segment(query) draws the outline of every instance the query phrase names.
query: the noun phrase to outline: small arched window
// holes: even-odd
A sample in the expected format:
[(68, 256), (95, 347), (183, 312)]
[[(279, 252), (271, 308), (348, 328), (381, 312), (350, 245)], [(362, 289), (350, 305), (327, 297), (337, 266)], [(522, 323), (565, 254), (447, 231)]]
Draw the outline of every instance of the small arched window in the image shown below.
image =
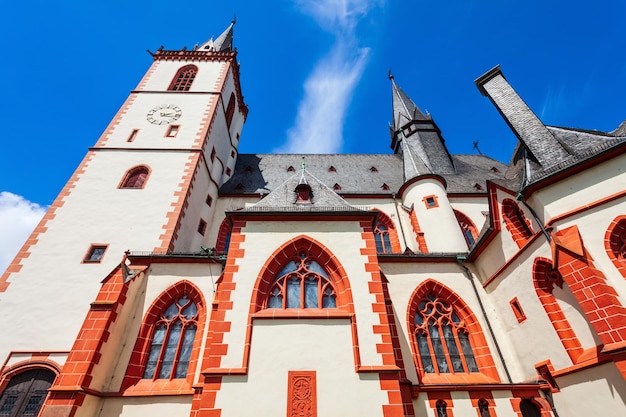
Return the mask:
[(520, 248), (532, 237), (533, 232), (528, 221), (519, 207), (512, 199), (505, 199), (502, 203), (502, 211), (505, 223), (514, 240)]
[(374, 229), (374, 234), (377, 252), (380, 253), (391, 253), (392, 251), (391, 245), (388, 228), (379, 222), (378, 222)]
[(219, 229), (215, 248), (217, 252), (223, 254), (228, 252), (229, 245), (232, 232), (232, 228), (230, 223), (226, 217), (222, 222)]
[(522, 399), (520, 405), (520, 410), (523, 417), (541, 417), (541, 412), (539, 408), (532, 400), (528, 399)]
[(378, 215), (376, 223), (373, 230), (377, 253), (396, 253), (400, 252), (400, 246), (396, 230), (393, 222), (384, 212), (377, 211)]
[(491, 414), (489, 410), (489, 403), (484, 399), (480, 399), (478, 402), (478, 408), (480, 416), (481, 417), (491, 417)]
[(149, 174), (149, 169), (144, 166), (138, 166), (129, 170), (125, 175), (119, 187), (120, 188), (134, 188), (139, 189), (144, 188), (144, 186)]
[(476, 227), (469, 217), (468, 217), (460, 211), (454, 210), (454, 213), (461, 229), (464, 237), (470, 249), (473, 245), (478, 235), (478, 232)]
[(198, 315), (198, 309), (195, 303), (186, 296), (182, 296), (168, 306), (166, 310), (161, 314), (161, 318), (154, 325), (154, 330), (148, 359), (144, 369), (143, 379), (163, 379), (186, 378), (197, 327)]
[(170, 91), (189, 91), (190, 88), (198, 72), (198, 68), (194, 65), (186, 65), (178, 70), (170, 85), (168, 89)]
[(226, 110), (225, 117), (226, 115), (226, 121), (228, 128), (230, 128), (234, 114), (235, 107), (236, 101), (235, 94), (231, 93), (228, 104)]
[(415, 335), (419, 354), (422, 364), (425, 373), (451, 373), (478, 372), (478, 367), (469, 340), (468, 332), (454, 308), (445, 300), (430, 293), (418, 303), (418, 310), (415, 315)]
[(14, 375), (11, 379), (0, 397), (0, 416), (12, 417), (25, 416), (37, 416), (43, 404), (49, 389), (57, 375), (52, 371), (47, 369), (32, 369)]
[(266, 308), (291, 309), (326, 308), (337, 308), (336, 292), (324, 268), (306, 251), (300, 251), (297, 255), (292, 257), (277, 275), (270, 288)]
[(436, 403), (436, 407), (437, 417), (448, 417), (447, 410), (447, 403), (443, 400), (438, 400)]

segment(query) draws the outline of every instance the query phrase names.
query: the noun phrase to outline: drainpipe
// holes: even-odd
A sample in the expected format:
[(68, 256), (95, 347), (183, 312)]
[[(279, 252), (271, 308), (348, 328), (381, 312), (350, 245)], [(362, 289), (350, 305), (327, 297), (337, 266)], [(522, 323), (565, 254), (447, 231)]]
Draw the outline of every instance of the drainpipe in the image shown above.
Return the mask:
[(531, 206), (525, 201), (524, 196), (522, 192), (517, 192), (519, 193), (515, 196), (517, 200), (522, 202), (522, 203), (530, 212), (542, 231), (548, 242), (551, 242), (552, 239), (550, 235), (545, 228), (544, 229), (543, 223), (539, 218), (538, 216)]
[(478, 302), (484, 319), (487, 325), (491, 337), (494, 342), (496, 350), (501, 361), (503, 365), (506, 376), (509, 383), (513, 383), (505, 360), (490, 322), (485, 310), (484, 305), (477, 289), (473, 275), (469, 269), (464, 265), (465, 259), (466, 261), (466, 256), (462, 255), (457, 255), (457, 262), (464, 271), (465, 275), (470, 281), (472, 285), (476, 298)]
[(398, 223), (400, 226), (400, 228), (404, 244), (405, 244), (405, 248), (410, 249), (407, 243), (406, 237), (405, 234), (397, 204), (396, 195), (396, 193), (392, 193), (392, 198), (394, 202), (394, 206), (398, 217)]

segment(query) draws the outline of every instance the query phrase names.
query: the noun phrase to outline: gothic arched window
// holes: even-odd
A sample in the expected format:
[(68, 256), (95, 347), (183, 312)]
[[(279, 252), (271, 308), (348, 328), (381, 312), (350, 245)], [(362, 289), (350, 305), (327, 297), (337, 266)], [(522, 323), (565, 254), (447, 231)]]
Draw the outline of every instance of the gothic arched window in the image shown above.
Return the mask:
[(219, 229), (215, 248), (217, 253), (223, 254), (227, 253), (229, 248), (230, 240), (232, 232), (232, 228), (230, 223), (226, 217), (222, 222)]
[(189, 91), (190, 88), (198, 72), (198, 68), (194, 65), (186, 65), (178, 70), (171, 83), (168, 89), (170, 91)]
[(139, 189), (144, 188), (144, 186), (149, 174), (149, 169), (144, 166), (138, 166), (129, 170), (125, 175), (119, 187), (120, 188), (132, 188)]
[(445, 300), (429, 292), (419, 303), (414, 319), (414, 332), (421, 364), (425, 373), (452, 373), (479, 372), (469, 339), (468, 331), (453, 306)]
[(154, 331), (146, 365), (143, 374), (143, 379), (182, 378), (186, 377), (198, 323), (198, 306), (186, 296), (182, 296), (172, 303), (161, 315), (161, 319), (154, 324)]
[(401, 251), (397, 233), (393, 222), (384, 212), (377, 211), (378, 215), (376, 223), (373, 230), (377, 253), (397, 253)]
[(378, 253), (391, 253), (392, 251), (391, 245), (388, 228), (381, 223), (377, 223), (374, 229), (374, 235), (376, 247)]
[(292, 257), (277, 275), (270, 287), (266, 308), (293, 309), (322, 308), (337, 308), (336, 292), (324, 268), (306, 251), (300, 251), (297, 255)]
[(143, 379), (163, 379), (186, 378), (189, 364), (197, 328), (198, 310), (196, 304), (184, 295), (168, 306), (154, 326), (150, 350), (143, 374)]
[(478, 232), (476, 227), (472, 221), (466, 215), (454, 209), (454, 213), (456, 217), (465, 239), (467, 243), (469, 248), (471, 248), (475, 242), (475, 241), (478, 236)]

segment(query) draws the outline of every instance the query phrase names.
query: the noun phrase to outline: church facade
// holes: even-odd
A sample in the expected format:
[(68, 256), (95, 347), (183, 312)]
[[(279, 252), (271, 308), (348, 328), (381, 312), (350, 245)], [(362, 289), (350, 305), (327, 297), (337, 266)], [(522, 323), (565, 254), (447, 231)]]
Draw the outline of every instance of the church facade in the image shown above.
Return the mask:
[(543, 125), (496, 67), (475, 81), (479, 91), (491, 101), (520, 140), (508, 165), (482, 155), (451, 155), (432, 116), (424, 114), (391, 77), (393, 118), (390, 131), (392, 153), (381, 155), (325, 155), (239, 154), (238, 147), (247, 109), (241, 87), (231, 24), (221, 36), (191, 50), (156, 50), (151, 67), (86, 156), (0, 280), (0, 416), (82, 417), (207, 416), (426, 416), (531, 417), (624, 416), (626, 406), (626, 123), (610, 133)]

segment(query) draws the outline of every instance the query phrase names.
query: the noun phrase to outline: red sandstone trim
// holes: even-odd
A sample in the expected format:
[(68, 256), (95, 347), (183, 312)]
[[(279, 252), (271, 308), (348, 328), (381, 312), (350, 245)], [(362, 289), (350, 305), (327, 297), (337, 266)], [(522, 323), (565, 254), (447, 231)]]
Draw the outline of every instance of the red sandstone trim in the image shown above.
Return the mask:
[(14, 273), (19, 272), (22, 268), (22, 261), (30, 256), (32, 247), (38, 243), (39, 235), (46, 232), (48, 228), (48, 222), (54, 219), (57, 211), (64, 205), (66, 197), (70, 196), (72, 189), (75, 188), (79, 178), (85, 171), (95, 154), (93, 151), (89, 151), (64, 187), (46, 213), (35, 228), (18, 253), (9, 265), (4, 273), (0, 277), (0, 293), (5, 292), (10, 284), (9, 277)]
[[(400, 253), (402, 252), (398, 235), (397, 230), (393, 221), (388, 215), (381, 211), (376, 209), (374, 210), (378, 215), (378, 220), (382, 225), (386, 227), (389, 236), (392, 252), (393, 253)], [(400, 221), (400, 219), (397, 220)]]
[(424, 234), (420, 227), (415, 210), (412, 207), (410, 214), (410, 219), (413, 230), (415, 234), (418, 245), (418, 249), (420, 253), (428, 253), (428, 249)]
[[(125, 101), (105, 130), (100, 137), (94, 146), (97, 148), (101, 147), (105, 147), (114, 130), (117, 128), (123, 118), (131, 107), (135, 100), (137, 95), (131, 93)], [(144, 78), (151, 74), (152, 70), (151, 68)]]
[(167, 220), (162, 229), (165, 232), (160, 235), (161, 245), (154, 248), (154, 252), (169, 252), (173, 251), (175, 242), (178, 236), (178, 230), (180, 229), (182, 220), (189, 203), (188, 201), (199, 166), (199, 153), (193, 153), (189, 156), (188, 161), (185, 165), (185, 170), (181, 179), (178, 190), (174, 192), (174, 197), (179, 197), (171, 204), (172, 210), (166, 214)]
[(626, 215), (622, 215), (617, 217), (612, 221), (605, 234), (604, 242), (607, 255), (619, 273), (626, 279)]

